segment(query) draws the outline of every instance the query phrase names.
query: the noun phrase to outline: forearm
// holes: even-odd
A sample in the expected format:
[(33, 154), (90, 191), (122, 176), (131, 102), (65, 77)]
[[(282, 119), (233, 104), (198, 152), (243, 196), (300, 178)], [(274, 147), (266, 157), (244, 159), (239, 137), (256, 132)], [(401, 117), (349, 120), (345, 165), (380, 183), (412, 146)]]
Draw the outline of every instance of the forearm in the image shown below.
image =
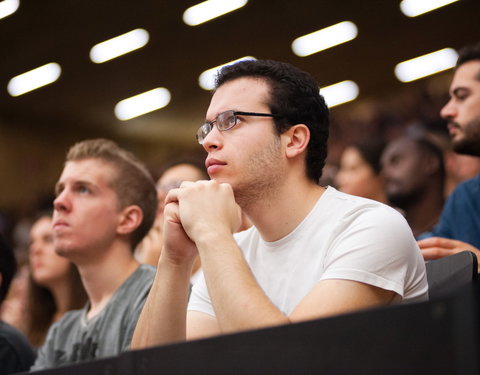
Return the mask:
[(139, 349), (147, 347), (160, 345), (173, 342), (186, 340), (186, 312), (190, 283), (191, 264), (180, 265), (176, 266), (170, 264), (161, 258), (158, 265), (157, 273), (134, 332), (131, 345), (132, 349)]
[(212, 237), (197, 244), (202, 262), (202, 266), (212, 302), (220, 328), (223, 333), (228, 333), (290, 323), (289, 319), (274, 305), (261, 289), (233, 238), (229, 235), (221, 237)]

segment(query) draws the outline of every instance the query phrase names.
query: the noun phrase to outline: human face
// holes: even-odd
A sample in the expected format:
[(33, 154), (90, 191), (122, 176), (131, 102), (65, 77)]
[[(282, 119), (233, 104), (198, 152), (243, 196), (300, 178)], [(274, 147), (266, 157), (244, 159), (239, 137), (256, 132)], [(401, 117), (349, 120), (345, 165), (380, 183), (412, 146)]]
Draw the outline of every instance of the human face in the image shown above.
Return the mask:
[(45, 216), (37, 220), (33, 225), (30, 232), (30, 240), (29, 253), (30, 267), (32, 278), (36, 283), (45, 287), (50, 288), (58, 282), (63, 282), (69, 273), (71, 264), (67, 259), (56, 254), (53, 241), (52, 218)]
[(58, 253), (73, 259), (84, 257), (96, 257), (101, 256), (101, 252), (110, 247), (116, 238), (117, 228), (121, 218), (121, 214), (116, 192), (111, 188), (109, 183), (117, 173), (111, 164), (97, 159), (85, 159), (83, 160), (67, 162), (60, 178), (56, 186), (56, 192), (57, 196), (54, 203), (53, 227), (55, 248)]
[(372, 198), (377, 194), (373, 190), (377, 188), (378, 184), (376, 182), (379, 178), (372, 167), (365, 161), (358, 150), (354, 147), (347, 147), (342, 154), (340, 164), (340, 168), (335, 178), (335, 182), (339, 190), (346, 193), (367, 198)]
[(456, 69), (450, 89), (450, 101), (441, 109), (441, 116), (448, 121), (448, 127), (452, 140), (453, 149), (459, 153), (480, 156), (480, 60), (472, 60), (461, 65)]
[(390, 202), (401, 208), (404, 206), (404, 201), (410, 201), (422, 188), (427, 186), (426, 179), (430, 178), (430, 174), (427, 169), (423, 168), (425, 164), (424, 159), (413, 139), (401, 138), (390, 143), (385, 149), (382, 155), (381, 161), (386, 193)]
[[(220, 132), (215, 125), (210, 133), (204, 139), (203, 146), (208, 153), (206, 161), (207, 171), (211, 178), (221, 182), (226, 182), (232, 185), (238, 203), (242, 206), (241, 197), (251, 200), (259, 196), (263, 196), (281, 182), (281, 178), (285, 165), (285, 160), (282, 154), (282, 144), (280, 138), (276, 133), (273, 118), (267, 117), (243, 116), (239, 115), (237, 124), (231, 130)], [(219, 113), (229, 110), (264, 113), (271, 113), (268, 105), (269, 91), (269, 86), (264, 80), (252, 78), (240, 78), (228, 82), (219, 87), (213, 96), (207, 112), (207, 121), (213, 121)]]
[(178, 188), (183, 181), (197, 181), (205, 178), (203, 175), (197, 168), (192, 165), (186, 164), (178, 164), (166, 170), (161, 176), (158, 180), (156, 185), (158, 201), (159, 203), (158, 214), (162, 215), (164, 208), (164, 201), (167, 194), (170, 189), (174, 188)]

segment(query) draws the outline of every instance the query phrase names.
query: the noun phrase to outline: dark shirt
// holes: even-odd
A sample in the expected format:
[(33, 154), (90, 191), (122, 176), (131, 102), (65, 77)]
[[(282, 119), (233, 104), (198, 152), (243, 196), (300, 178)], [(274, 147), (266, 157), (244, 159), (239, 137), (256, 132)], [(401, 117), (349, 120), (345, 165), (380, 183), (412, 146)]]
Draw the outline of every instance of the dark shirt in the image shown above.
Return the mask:
[(434, 236), (444, 237), (462, 241), (470, 244), (480, 249), (480, 173), (479, 175), (458, 185), (448, 199), (445, 205), (439, 222), (432, 232)]
[(33, 350), (27, 339), (20, 331), (8, 324), (0, 320), (0, 375), (29, 370), (30, 366), (33, 364), (35, 357)]

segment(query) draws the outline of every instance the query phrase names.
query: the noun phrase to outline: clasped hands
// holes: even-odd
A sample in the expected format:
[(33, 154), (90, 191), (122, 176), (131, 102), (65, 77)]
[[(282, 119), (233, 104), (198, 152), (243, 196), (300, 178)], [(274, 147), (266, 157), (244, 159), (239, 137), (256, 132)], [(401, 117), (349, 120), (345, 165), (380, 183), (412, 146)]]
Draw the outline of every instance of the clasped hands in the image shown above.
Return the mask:
[(231, 236), (241, 226), (241, 209), (235, 201), (233, 190), (230, 184), (211, 181), (183, 182), (179, 188), (170, 190), (165, 200), (164, 221), (164, 250), (168, 251), (169, 256), (182, 263), (186, 258), (193, 261), (197, 253), (197, 246), (201, 243), (207, 243), (222, 235)]

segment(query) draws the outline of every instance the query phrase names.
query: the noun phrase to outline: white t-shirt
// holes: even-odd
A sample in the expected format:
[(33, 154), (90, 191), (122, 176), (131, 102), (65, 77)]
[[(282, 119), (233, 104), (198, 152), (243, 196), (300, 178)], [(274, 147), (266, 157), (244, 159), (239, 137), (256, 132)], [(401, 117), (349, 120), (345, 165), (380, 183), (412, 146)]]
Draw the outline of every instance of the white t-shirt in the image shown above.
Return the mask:
[[(259, 285), (277, 308), (288, 316), (319, 281), (329, 279), (341, 279), (357, 281), (397, 293), (397, 300), (403, 302), (424, 301), (428, 299), (428, 288), (423, 258), (407, 222), (398, 212), (388, 206), (375, 201), (346, 194), (328, 187), (311, 211), (295, 229), (282, 239), (272, 242), (264, 241), (255, 227), (234, 236)], [(203, 275), (193, 288), (188, 310), (200, 311), (215, 316), (205, 280)]]

